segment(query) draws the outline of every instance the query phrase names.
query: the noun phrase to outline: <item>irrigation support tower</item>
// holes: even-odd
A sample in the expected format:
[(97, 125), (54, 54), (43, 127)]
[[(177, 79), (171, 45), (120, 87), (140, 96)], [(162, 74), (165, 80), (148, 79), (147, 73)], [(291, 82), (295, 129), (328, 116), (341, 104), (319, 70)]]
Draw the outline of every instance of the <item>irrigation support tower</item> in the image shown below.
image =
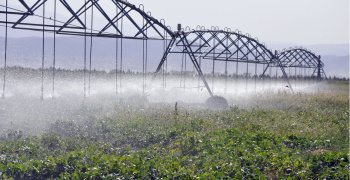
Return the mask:
[[(9, 2), (7, 0), (0, 3), (0, 7), (6, 9), (0, 11), (0, 15), (5, 15), (5, 18), (0, 18), (0, 24), (6, 27), (5, 40), (4, 78), (2, 97), (5, 97), (6, 74), (7, 64), (7, 28), (36, 31), (42, 32), (43, 43), (42, 71), (44, 68), (44, 64), (45, 32), (54, 33), (54, 43), (56, 39), (56, 35), (62, 35), (81, 36), (85, 37), (84, 46), (84, 72), (88, 70), (91, 72), (91, 63), (92, 37), (105, 38), (116, 38), (116, 83), (118, 83), (118, 75), (117, 70), (119, 65), (121, 73), (123, 70), (123, 39), (137, 39), (142, 40), (143, 46), (142, 52), (143, 60), (143, 75), (147, 74), (147, 44), (148, 40), (157, 40), (164, 41), (163, 55), (155, 71), (155, 75), (163, 69), (164, 75), (164, 63), (167, 71), (167, 63), (168, 57), (172, 54), (181, 54), (186, 57), (189, 57), (202, 82), (210, 95), (214, 95), (212, 87), (211, 89), (202, 70), (201, 63), (202, 60), (212, 60), (213, 67), (212, 72), (213, 78), (215, 75), (215, 62), (225, 61), (225, 76), (228, 77), (228, 62), (235, 62), (236, 66), (236, 76), (238, 73), (238, 64), (247, 63), (247, 69), (246, 75), (248, 78), (248, 64), (255, 64), (255, 79), (257, 75), (257, 65), (263, 65), (263, 69), (262, 79), (266, 76), (267, 69), (275, 67), (280, 69), (286, 82), (293, 92), (293, 89), (289, 79), (291, 75), (287, 70), (295, 69), (295, 77), (297, 77), (297, 69), (313, 69), (312, 77), (316, 77), (318, 82), (327, 77), (324, 71), (324, 65), (320, 57), (309, 50), (299, 47), (292, 48), (274, 52), (256, 38), (252, 38), (249, 34), (244, 34), (238, 30), (233, 31), (229, 28), (221, 30), (217, 27), (213, 27), (209, 29), (199, 26), (195, 29), (185, 28), (184, 30), (179, 23), (177, 31), (172, 31), (170, 27), (165, 24), (165, 19), (160, 21), (151, 16), (151, 12), (145, 12), (142, 4), (138, 7), (124, 0), (84, 0), (83, 2), (70, 0), (14, 0)], [(86, 54), (86, 37), (91, 37), (89, 69), (87, 69)], [(93, 20), (96, 15), (103, 18), (105, 23), (102, 27), (98, 27), (93, 24)], [(56, 51), (53, 54), (53, 76), (55, 75)], [(123, 31), (123, 25), (127, 23), (133, 26), (126, 31)], [(57, 17), (57, 10), (59, 8), (61, 13), (65, 13), (66, 18), (62, 17)], [(86, 79), (84, 74), (84, 95), (91, 90), (85, 91)], [(143, 91), (145, 91), (145, 76), (143, 76)], [(110, 7), (115, 7), (114, 11), (110, 11)], [(87, 15), (91, 15), (90, 23)], [(44, 73), (42, 72), (42, 84), (44, 77)], [(88, 88), (90, 89), (90, 74)], [(118, 85), (116, 85), (116, 92), (118, 92)], [(54, 82), (52, 91), (55, 91)], [(42, 85), (42, 97), (44, 92)], [(37, 20), (41, 18), (41, 22)], [(163, 81), (167, 80), (163, 77)], [(56, 42), (54, 46), (56, 49)], [(165, 82), (162, 83), (166, 86)]]

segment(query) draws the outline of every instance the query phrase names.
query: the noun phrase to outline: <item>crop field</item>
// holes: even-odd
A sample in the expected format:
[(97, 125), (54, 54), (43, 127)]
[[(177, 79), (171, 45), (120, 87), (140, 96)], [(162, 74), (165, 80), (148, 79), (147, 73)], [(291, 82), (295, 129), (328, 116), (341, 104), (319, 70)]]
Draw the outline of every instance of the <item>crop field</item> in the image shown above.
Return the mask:
[[(229, 103), (229, 109), (210, 109), (203, 105), (207, 92), (173, 90), (174, 96), (153, 89), (149, 96), (150, 101), (142, 101), (139, 96), (117, 96), (112, 93), (115, 85), (108, 83), (114, 79), (102, 74), (106, 81), (94, 78), (90, 97), (82, 98), (81, 88), (74, 87), (80, 83), (69, 77), (71, 83), (62, 80), (58, 74), (57, 94), (53, 100), (48, 93), (43, 101), (39, 99), (39, 82), (29, 82), (25, 79), (17, 80), (16, 73), (9, 72), (9, 97), (0, 101), (0, 179), (213, 179), (349, 179), (349, 81), (326, 81), (308, 87), (313, 89), (293, 93), (285, 90), (274, 90), (268, 89), (235, 94), (230, 92), (225, 96)], [(125, 84), (125, 91), (121, 94), (127, 94), (129, 85)], [(32, 89), (24, 88), (31, 84)], [(49, 83), (45, 89), (49, 89)], [(77, 75), (77, 79), (82, 77)], [(245, 86), (245, 82), (240, 87)]]

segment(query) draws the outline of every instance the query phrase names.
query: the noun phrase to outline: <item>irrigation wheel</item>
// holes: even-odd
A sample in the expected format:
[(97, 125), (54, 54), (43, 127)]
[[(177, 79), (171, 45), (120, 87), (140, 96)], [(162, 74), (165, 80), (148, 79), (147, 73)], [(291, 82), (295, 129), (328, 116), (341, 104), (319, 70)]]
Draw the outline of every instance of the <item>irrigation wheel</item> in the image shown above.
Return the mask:
[(206, 106), (211, 109), (227, 109), (229, 107), (228, 104), (227, 100), (224, 97), (220, 96), (213, 96), (209, 98), (208, 98), (205, 103)]

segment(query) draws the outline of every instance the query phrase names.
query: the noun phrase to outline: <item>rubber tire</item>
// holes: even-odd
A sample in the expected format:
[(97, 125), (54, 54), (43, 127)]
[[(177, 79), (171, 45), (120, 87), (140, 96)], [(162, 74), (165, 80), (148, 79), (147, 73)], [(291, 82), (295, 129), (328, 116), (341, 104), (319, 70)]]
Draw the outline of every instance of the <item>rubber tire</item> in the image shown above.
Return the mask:
[(205, 106), (206, 104), (207, 108), (219, 110), (217, 109), (227, 109), (229, 107), (228, 104), (227, 100), (224, 98), (220, 96), (213, 96), (209, 98), (208, 98), (205, 103)]

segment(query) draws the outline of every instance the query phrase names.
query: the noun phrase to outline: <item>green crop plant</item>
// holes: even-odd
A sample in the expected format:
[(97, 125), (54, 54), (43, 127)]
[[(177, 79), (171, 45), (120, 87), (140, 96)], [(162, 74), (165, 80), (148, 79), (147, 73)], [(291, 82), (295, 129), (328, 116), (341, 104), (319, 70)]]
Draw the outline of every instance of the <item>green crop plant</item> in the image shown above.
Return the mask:
[(295, 179), (349, 179), (349, 97), (347, 93), (333, 91), (310, 94), (290, 94), (286, 93), (268, 94), (258, 94), (250, 97), (246, 105), (238, 105), (225, 110), (210, 110), (177, 104), (167, 105), (150, 104), (141, 111), (137, 108), (116, 103), (116, 112), (103, 116), (90, 116), (84, 120), (80, 121), (65, 120), (61, 119), (51, 123), (50, 130), (38, 137), (10, 129), (0, 137), (0, 179), (146, 179)]

